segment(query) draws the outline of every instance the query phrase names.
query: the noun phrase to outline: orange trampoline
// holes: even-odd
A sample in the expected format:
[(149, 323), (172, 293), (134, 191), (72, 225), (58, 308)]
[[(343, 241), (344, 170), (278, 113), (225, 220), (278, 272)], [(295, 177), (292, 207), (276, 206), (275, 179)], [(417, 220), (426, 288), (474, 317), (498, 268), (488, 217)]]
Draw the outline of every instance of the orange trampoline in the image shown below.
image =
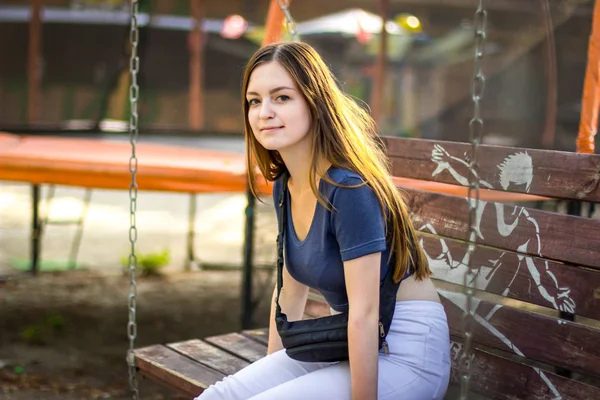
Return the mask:
[[(49, 184), (73, 186), (98, 189), (128, 189), (131, 181), (129, 162), (131, 147), (128, 141), (121, 142), (93, 139), (27, 136), (0, 133), (0, 180), (27, 182), (34, 184)], [(151, 190), (192, 193), (211, 192), (244, 192), (246, 187), (246, 168), (244, 155), (205, 149), (199, 149), (144, 143), (137, 143), (136, 154), (139, 161), (136, 178), (139, 190)], [(262, 189), (269, 192), (268, 185), (263, 185)]]
[[(129, 142), (120, 142), (92, 139), (28, 136), (0, 133), (0, 180), (26, 182), (36, 185), (43, 184), (64, 185), (98, 189), (128, 189), (131, 181), (129, 162), (131, 150)], [(188, 193), (204, 193), (233, 192), (242, 193), (247, 191), (245, 155), (215, 150), (144, 143), (137, 143), (136, 154), (139, 161), (136, 179), (139, 189)], [(467, 197), (468, 188), (460, 186), (403, 178), (394, 178), (398, 186)], [(541, 200), (536, 196), (486, 190), (481, 190), (482, 200), (505, 202)], [(271, 186), (259, 178), (263, 183), (260, 188), (263, 193), (270, 194)]]

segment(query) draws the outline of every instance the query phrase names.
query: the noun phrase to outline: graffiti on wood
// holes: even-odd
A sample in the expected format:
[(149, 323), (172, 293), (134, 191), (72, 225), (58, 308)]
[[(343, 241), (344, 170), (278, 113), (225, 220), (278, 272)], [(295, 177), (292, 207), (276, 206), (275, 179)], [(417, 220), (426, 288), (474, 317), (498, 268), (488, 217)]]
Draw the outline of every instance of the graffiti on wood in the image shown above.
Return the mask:
[[(504, 251), (496, 258), (470, 266), (475, 270), (473, 281), (468, 283), (477, 289), (484, 290), (490, 285), (501, 285), (504, 289), (502, 295), (507, 297), (520, 269), (526, 269), (536, 289), (551, 307), (564, 312), (575, 313), (576, 304), (570, 296), (571, 289), (560, 284), (546, 260), (542, 259), (543, 239), (540, 235), (539, 223), (523, 207), (492, 203), (480, 200), (475, 215), (475, 230), (468, 239), (473, 243), (485, 243), (486, 239), (480, 229), (482, 218), (485, 214), (495, 215), (496, 229), (494, 233), (504, 238), (509, 238), (517, 226), (527, 226), (531, 236), (523, 240), (517, 248), (517, 253)], [(457, 275), (464, 276), (478, 246), (468, 246), (463, 254), (452, 254), (444, 238), (439, 237), (437, 246), (423, 246), (433, 272), (438, 276)], [(533, 181), (533, 171), (532, 158), (525, 152), (518, 152), (507, 157), (498, 165), (499, 173), (497, 174), (500, 186), (507, 190), (513, 185), (522, 185), (527, 193)], [(470, 173), (478, 180), (480, 188), (493, 189), (492, 184), (480, 178), (464, 159), (450, 154), (440, 145), (436, 143), (431, 154), (431, 159), (437, 166), (431, 176), (447, 171), (459, 184), (468, 186)], [(493, 316), (502, 306), (498, 305), (483, 315), (475, 313), (474, 320), (504, 343), (509, 350), (520, 356), (525, 356), (513, 342), (493, 324)], [(557, 399), (562, 398), (542, 370), (536, 369), (537, 373)], [(464, 311), (466, 307), (464, 297), (445, 294), (446, 298)], [(425, 223), (418, 227), (420, 231), (437, 235), (433, 224)], [(461, 349), (455, 346), (452, 350), (454, 360), (458, 359)], [(542, 274), (545, 274), (552, 279), (543, 279), (552, 285), (542, 285)], [(496, 274), (500, 270), (510, 269), (510, 274)], [(471, 199), (470, 207), (475, 207), (475, 199)], [(525, 253), (534, 254), (536, 258)]]

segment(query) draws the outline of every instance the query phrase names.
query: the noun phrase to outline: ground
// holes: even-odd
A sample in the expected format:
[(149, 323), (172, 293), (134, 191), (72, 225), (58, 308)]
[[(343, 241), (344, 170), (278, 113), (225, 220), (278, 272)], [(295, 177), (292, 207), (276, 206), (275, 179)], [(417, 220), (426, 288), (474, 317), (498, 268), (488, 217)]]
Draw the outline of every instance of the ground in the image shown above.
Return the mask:
[[(0, 283), (0, 316), (0, 399), (21, 400), (129, 399), (127, 366), (124, 358), (129, 345), (127, 330), (129, 284), (120, 261), (128, 254), (129, 203), (126, 191), (94, 190), (91, 203), (85, 222), (77, 269), (58, 272), (44, 272), (34, 277), (25, 272), (30, 257), (31, 189), (27, 184), (3, 182), (0, 186)], [(135, 347), (201, 337), (240, 330), (241, 290), (245, 194), (198, 194), (194, 221), (196, 233), (194, 240), (195, 259), (202, 268), (194, 267), (186, 273), (189, 194), (139, 192), (137, 219), (138, 233), (136, 252), (139, 256), (167, 250), (170, 257), (163, 277), (138, 277), (138, 336)], [(272, 205), (259, 203), (255, 244), (256, 263), (274, 266), (276, 226)], [(43, 234), (41, 259), (43, 267), (54, 267), (67, 258), (75, 230), (74, 226), (49, 225)], [(50, 209), (50, 218), (59, 220), (78, 218), (82, 209), (83, 188), (58, 187)], [(145, 379), (140, 379), (141, 399), (173, 399), (172, 393)], [(267, 313), (264, 304), (255, 322), (257, 326), (267, 326)], [(266, 275), (258, 274), (257, 284), (267, 281)], [(263, 293), (273, 290), (258, 286), (255, 291)], [(42, 192), (45, 199), (49, 188), (44, 186)]]
[[(35, 277), (24, 276), (10, 281), (1, 289), (0, 352), (0, 398), (8, 400), (43, 399), (131, 399), (125, 356), (129, 344), (126, 333), (127, 317), (126, 301), (129, 288), (127, 278), (119, 274), (107, 275), (92, 271), (45, 273)], [(138, 336), (135, 347), (202, 337), (240, 329), (240, 292), (241, 274), (237, 271), (201, 271), (197, 272), (172, 272), (161, 278), (138, 278)], [(178, 397), (143, 377), (140, 381), (141, 399), (173, 399)], [(268, 312), (264, 301), (255, 318), (256, 326), (266, 326)]]

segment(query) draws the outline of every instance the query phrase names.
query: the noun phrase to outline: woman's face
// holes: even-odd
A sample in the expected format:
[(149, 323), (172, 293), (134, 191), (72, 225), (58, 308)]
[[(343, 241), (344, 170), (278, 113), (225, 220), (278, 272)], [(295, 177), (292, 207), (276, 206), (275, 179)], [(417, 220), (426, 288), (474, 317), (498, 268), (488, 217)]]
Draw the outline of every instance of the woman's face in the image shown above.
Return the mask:
[(271, 61), (255, 68), (249, 79), (246, 95), (248, 103), (248, 119), (254, 135), (258, 142), (267, 150), (288, 151), (310, 138), (311, 116), (309, 107), (305, 99), (286, 70), (277, 61)]

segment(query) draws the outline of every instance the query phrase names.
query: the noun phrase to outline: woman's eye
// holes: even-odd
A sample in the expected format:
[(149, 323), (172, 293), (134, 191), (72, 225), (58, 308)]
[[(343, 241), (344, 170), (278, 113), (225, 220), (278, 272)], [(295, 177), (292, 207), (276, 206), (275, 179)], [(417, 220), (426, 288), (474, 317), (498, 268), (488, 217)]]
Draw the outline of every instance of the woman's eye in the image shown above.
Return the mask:
[(248, 99), (248, 104), (251, 106), (257, 104), (258, 104), (258, 99), (250, 99), (249, 101)]
[(289, 96), (285, 95), (281, 95), (277, 97), (277, 100), (282, 101), (286, 101), (290, 99)]

